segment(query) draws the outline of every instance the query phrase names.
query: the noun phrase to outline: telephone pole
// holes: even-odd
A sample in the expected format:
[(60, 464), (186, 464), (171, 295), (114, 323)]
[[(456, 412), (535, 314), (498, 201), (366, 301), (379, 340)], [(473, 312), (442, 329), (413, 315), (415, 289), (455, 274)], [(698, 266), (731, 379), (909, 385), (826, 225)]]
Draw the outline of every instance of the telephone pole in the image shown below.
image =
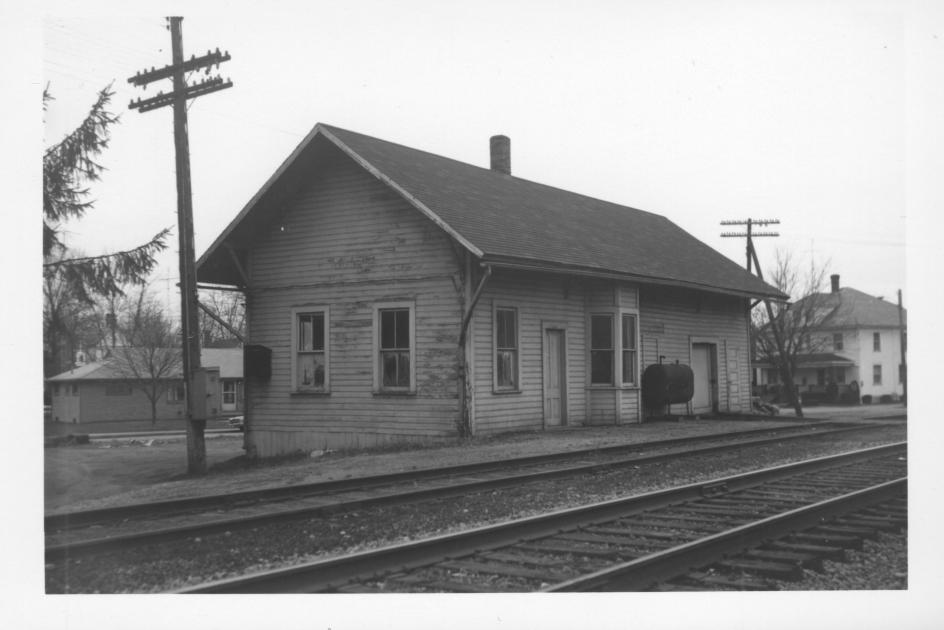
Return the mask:
[(202, 476), (206, 471), (206, 452), (204, 434), (206, 422), (205, 383), (196, 379), (200, 366), (200, 337), (198, 327), (198, 316), (188, 130), (187, 119), (187, 101), (192, 98), (231, 87), (233, 82), (216, 77), (192, 84), (187, 83), (185, 73), (203, 69), (208, 72), (212, 66), (231, 59), (228, 52), (221, 54), (218, 49), (200, 57), (191, 56), (190, 60), (184, 62), (181, 24), (183, 17), (168, 17), (172, 48), (172, 64), (163, 68), (138, 72), (127, 81), (141, 88), (160, 79), (172, 79), (173, 90), (167, 94), (159, 92), (157, 96), (143, 100), (139, 98), (129, 104), (129, 109), (137, 109), (142, 113), (166, 106), (172, 106), (174, 115), (174, 134), (178, 207), (179, 263), (181, 294), (181, 324), (183, 339), (183, 368), (187, 413), (187, 445), (188, 473)]
[[(763, 275), (753, 242), (753, 237), (779, 237), (779, 232), (754, 232), (752, 227), (757, 226), (777, 225), (781, 222), (777, 219), (750, 219), (744, 220), (730, 220), (722, 221), (720, 225), (746, 225), (746, 232), (725, 232), (720, 235), (724, 237), (746, 237), (747, 241), (746, 250), (746, 269), (750, 272), (754, 273), (763, 281)], [(765, 305), (778, 353), (782, 359), (786, 356), (784, 340), (779, 327), (776, 322), (772, 306), (769, 298), (764, 298), (763, 301)], [(785, 385), (795, 398), (794, 405), (797, 415), (802, 417), (802, 409), (798, 401), (792, 373), (784, 365), (784, 361), (780, 360), (780, 373)], [(753, 354), (753, 340), (749, 335), (750, 346), (749, 357)], [(752, 272), (752, 263), (755, 268)]]

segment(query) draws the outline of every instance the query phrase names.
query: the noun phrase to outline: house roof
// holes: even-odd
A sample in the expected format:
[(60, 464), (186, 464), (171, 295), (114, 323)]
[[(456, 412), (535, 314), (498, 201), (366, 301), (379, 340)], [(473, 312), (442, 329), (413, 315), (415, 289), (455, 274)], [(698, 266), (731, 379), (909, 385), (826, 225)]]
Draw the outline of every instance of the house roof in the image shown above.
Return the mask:
[[(831, 367), (851, 367), (855, 365), (854, 361), (848, 358), (832, 353), (812, 353), (797, 355), (796, 360), (798, 367), (810, 368)], [(753, 363), (753, 367), (762, 368), (772, 368), (773, 364), (768, 361), (762, 361), (758, 360)]]
[[(112, 380), (127, 380), (127, 375), (120, 370), (113, 359), (107, 358), (103, 360), (87, 364), (48, 378), (47, 382), (55, 383), (62, 382)], [(205, 348), (201, 351), (201, 366), (206, 367), (218, 367), (220, 371), (220, 378), (243, 378), (242, 348), (213, 349)], [(183, 372), (179, 367), (167, 378), (181, 378)]]
[[(812, 294), (808, 299), (814, 299), (821, 303), (824, 307), (833, 309), (832, 313), (823, 322), (823, 328), (839, 328), (900, 327), (898, 305), (849, 287), (843, 287), (837, 292)], [(907, 324), (907, 309), (902, 309), (902, 321)]]
[(737, 295), (787, 297), (660, 215), (581, 195), (328, 125), (317, 125), (196, 263), (199, 281), (232, 285), (241, 285), (238, 267), (227, 247), (248, 247), (260, 228), (275, 218), (283, 200), (328, 156), (336, 156), (339, 150), (396, 192), (486, 264), (587, 275), (618, 277), (646, 283), (675, 285)]

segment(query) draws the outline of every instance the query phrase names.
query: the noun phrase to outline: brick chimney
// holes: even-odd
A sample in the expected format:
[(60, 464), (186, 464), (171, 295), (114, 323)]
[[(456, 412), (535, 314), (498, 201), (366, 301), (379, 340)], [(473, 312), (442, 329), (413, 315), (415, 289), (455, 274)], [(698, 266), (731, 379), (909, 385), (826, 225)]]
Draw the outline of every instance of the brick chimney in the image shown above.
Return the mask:
[(511, 170), (510, 145), (510, 138), (503, 135), (497, 135), (490, 138), (490, 169), (510, 176)]
[(839, 285), (840, 278), (839, 274), (833, 274), (830, 276), (831, 282), (831, 293), (838, 293), (840, 290), (840, 283)]

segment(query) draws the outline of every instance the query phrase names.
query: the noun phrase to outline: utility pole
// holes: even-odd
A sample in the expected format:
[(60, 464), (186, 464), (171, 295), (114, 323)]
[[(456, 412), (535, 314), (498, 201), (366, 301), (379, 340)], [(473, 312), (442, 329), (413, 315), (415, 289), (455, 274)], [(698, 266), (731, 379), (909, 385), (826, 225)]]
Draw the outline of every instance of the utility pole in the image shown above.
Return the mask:
[(139, 98), (129, 104), (129, 109), (137, 109), (142, 113), (166, 106), (172, 106), (174, 115), (174, 134), (178, 207), (179, 263), (181, 294), (181, 324), (183, 339), (183, 367), (187, 412), (187, 445), (188, 473), (195, 475), (206, 474), (206, 452), (204, 434), (206, 422), (205, 383), (198, 383), (196, 377), (200, 364), (200, 338), (198, 326), (198, 316), (188, 130), (187, 119), (187, 101), (192, 98), (231, 87), (233, 82), (215, 77), (191, 85), (186, 82), (185, 73), (203, 69), (208, 72), (212, 66), (231, 59), (228, 52), (221, 54), (218, 49), (203, 56), (184, 61), (181, 24), (183, 17), (168, 17), (172, 48), (172, 64), (163, 68), (140, 72), (127, 80), (140, 88), (160, 79), (172, 79), (173, 91), (167, 94), (159, 92), (157, 96), (143, 100)]
[[(776, 232), (753, 232), (753, 226), (759, 226), (776, 225), (781, 222), (776, 219), (769, 220), (765, 219), (760, 220), (752, 219), (745, 220), (731, 220), (721, 221), (721, 225), (746, 225), (746, 232), (734, 233), (736, 232), (725, 232), (720, 235), (723, 237), (746, 237), (747, 241), (746, 250), (746, 268), (748, 272), (752, 272), (752, 261), (756, 263), (757, 258), (753, 243), (753, 237), (776, 237), (780, 234)], [(762, 278), (762, 273), (758, 263), (757, 266), (757, 275)]]
[[(763, 274), (753, 242), (753, 237), (779, 237), (779, 232), (753, 232), (753, 226), (777, 225), (781, 222), (777, 219), (750, 219), (744, 220), (723, 220), (720, 225), (746, 225), (746, 232), (725, 232), (720, 235), (724, 237), (746, 237), (746, 269), (752, 273), (752, 263), (756, 275), (763, 281)], [(763, 301), (767, 310), (768, 318), (778, 352), (782, 359), (786, 356), (784, 340), (780, 329), (776, 322), (770, 299), (765, 297)], [(802, 417), (802, 410), (790, 370), (786, 368), (785, 362), (781, 360), (779, 368), (784, 385), (792, 394), (795, 410), (798, 416)], [(750, 337), (749, 361), (753, 351), (753, 339)]]

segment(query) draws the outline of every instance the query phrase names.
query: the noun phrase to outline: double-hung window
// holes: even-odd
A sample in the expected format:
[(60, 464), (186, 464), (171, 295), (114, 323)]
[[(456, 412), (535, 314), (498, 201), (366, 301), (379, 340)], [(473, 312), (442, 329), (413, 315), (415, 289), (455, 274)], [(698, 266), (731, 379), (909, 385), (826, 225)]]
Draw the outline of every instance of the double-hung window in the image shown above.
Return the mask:
[(873, 385), (882, 385), (882, 364), (874, 364), (873, 367)]
[(833, 346), (834, 350), (843, 350), (844, 346), (843, 341), (843, 333), (834, 333), (833, 336)]
[(228, 406), (236, 406), (236, 381), (232, 380), (227, 380), (222, 382), (222, 404)]
[(873, 352), (881, 352), (881, 336), (880, 332), (874, 332), (873, 335)]
[(184, 383), (177, 383), (172, 385), (168, 391), (167, 396), (168, 402), (175, 403), (181, 403), (185, 401), (185, 387)]
[(637, 364), (637, 335), (636, 316), (629, 314), (622, 314), (622, 373), (621, 380), (623, 385), (638, 385)]
[(513, 308), (496, 307), (494, 316), (495, 326), (495, 389), (502, 391), (515, 391), (519, 390), (518, 371), (518, 359), (519, 355), (518, 342), (517, 310)]
[(302, 393), (324, 393), (328, 391), (328, 346), (327, 341), (328, 319), (328, 309), (294, 309), (293, 361), (292, 363), (294, 391)]
[(376, 310), (375, 327), (377, 334), (377, 367), (375, 375), (375, 389), (382, 392), (415, 392), (415, 373), (414, 350), (415, 324), (412, 304), (398, 304), (396, 305), (379, 305)]
[(591, 385), (614, 385), (614, 357), (615, 353), (613, 323), (613, 315), (607, 314), (595, 314), (590, 316), (590, 341)]

